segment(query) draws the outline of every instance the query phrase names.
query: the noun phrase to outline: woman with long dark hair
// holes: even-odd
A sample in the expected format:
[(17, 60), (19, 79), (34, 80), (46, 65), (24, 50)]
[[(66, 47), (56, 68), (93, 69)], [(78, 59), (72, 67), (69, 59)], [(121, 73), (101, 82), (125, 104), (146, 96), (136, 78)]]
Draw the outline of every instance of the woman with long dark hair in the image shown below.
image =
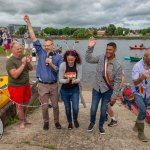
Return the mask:
[(68, 129), (72, 129), (73, 128), (71, 110), (71, 103), (72, 101), (72, 105), (73, 117), (74, 125), (77, 129), (79, 126), (78, 118), (79, 106), (79, 99), (80, 91), (79, 84), (81, 80), (82, 74), (82, 68), (80, 55), (78, 54), (76, 50), (67, 50), (64, 55), (63, 59), (63, 63), (60, 65), (59, 74), (59, 81), (62, 85), (60, 91), (62, 101), (63, 100), (65, 107), (66, 114), (68, 123)]

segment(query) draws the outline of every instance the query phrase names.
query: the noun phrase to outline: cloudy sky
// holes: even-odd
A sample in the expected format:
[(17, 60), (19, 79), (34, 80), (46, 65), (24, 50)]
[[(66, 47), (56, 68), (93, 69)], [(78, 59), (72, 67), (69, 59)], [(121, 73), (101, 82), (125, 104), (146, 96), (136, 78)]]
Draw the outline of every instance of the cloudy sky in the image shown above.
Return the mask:
[(60, 28), (68, 26), (71, 27), (98, 27), (107, 26), (110, 24), (115, 24), (116, 26), (127, 27), (133, 29), (137, 29), (141, 28), (150, 27), (150, 0), (0, 0), (0, 26), (5, 26), (9, 24), (25, 24), (23, 18), (24, 15), (27, 14), (30, 16), (31, 20), (33, 26), (39, 26), (43, 27), (49, 26), (57, 28)]

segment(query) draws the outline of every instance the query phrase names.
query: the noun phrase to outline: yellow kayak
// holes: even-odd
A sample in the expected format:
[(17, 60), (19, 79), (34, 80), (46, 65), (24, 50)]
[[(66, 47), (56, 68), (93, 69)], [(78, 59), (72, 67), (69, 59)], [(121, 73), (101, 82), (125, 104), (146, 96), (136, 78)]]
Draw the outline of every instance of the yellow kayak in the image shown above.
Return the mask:
[(9, 101), (9, 97), (8, 99), (9, 94), (7, 85), (8, 83), (8, 76), (0, 76), (0, 109), (4, 107)]

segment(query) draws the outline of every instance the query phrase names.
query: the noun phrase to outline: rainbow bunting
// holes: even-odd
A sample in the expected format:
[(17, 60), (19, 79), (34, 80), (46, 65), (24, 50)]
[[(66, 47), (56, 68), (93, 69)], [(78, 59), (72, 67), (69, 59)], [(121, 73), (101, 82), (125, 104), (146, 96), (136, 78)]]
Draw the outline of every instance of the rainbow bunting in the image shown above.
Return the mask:
[(108, 60), (106, 58), (106, 54), (104, 57), (104, 66), (103, 67), (102, 76), (105, 82), (107, 87), (110, 89), (112, 89), (112, 84), (109, 77), (108, 70)]

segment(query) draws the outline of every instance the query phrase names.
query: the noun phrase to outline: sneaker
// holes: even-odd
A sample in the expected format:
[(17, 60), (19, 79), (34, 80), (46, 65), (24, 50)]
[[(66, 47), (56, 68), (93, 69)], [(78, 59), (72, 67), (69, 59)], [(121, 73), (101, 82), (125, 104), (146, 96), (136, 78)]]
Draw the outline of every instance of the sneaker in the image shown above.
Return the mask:
[(93, 123), (90, 123), (88, 127), (88, 132), (89, 132), (93, 131), (94, 125)]
[(76, 121), (74, 121), (74, 126), (77, 128), (79, 128), (79, 123), (76, 119)]
[(48, 130), (49, 128), (49, 122), (44, 122), (43, 129), (44, 130)]
[(107, 125), (110, 127), (116, 126), (117, 125), (117, 121), (112, 119), (111, 118), (111, 122)]
[(57, 129), (61, 129), (61, 126), (59, 122), (57, 122), (56, 121), (55, 126)]
[(69, 130), (73, 129), (73, 127), (72, 123), (70, 123), (69, 122), (68, 127)]
[(52, 108), (53, 106), (50, 104), (48, 104), (48, 108)]
[(102, 128), (99, 129), (100, 134), (104, 135), (105, 134), (105, 130)]

